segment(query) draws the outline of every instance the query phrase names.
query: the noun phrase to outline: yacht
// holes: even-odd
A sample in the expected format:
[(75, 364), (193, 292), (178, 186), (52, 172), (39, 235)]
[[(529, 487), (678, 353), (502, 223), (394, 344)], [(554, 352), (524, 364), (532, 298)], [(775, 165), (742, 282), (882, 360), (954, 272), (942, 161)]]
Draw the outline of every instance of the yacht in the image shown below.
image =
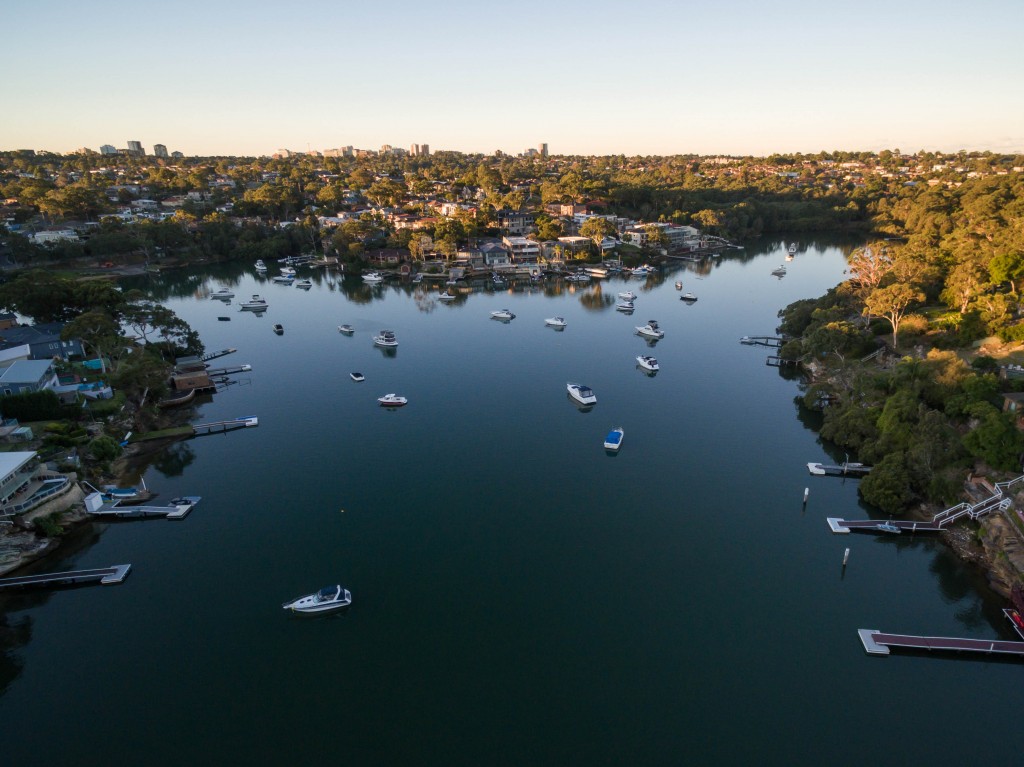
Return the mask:
[(569, 382), (567, 385), (568, 394), (581, 405), (593, 405), (597, 401), (596, 396), (588, 386)]
[(394, 393), (390, 393), (378, 398), (378, 401), (382, 407), (401, 407), (407, 404), (408, 400), (404, 397)]
[(354, 333), (354, 328), (350, 325), (344, 324), (338, 326), (338, 331), (344, 334), (351, 335)]
[(639, 267), (629, 270), (630, 274), (635, 277), (644, 277), (648, 276), (652, 272), (652, 268), (646, 265), (644, 265)]
[(647, 324), (643, 326), (636, 327), (636, 332), (641, 335), (651, 338), (660, 339), (664, 337), (664, 332), (659, 327), (657, 321), (653, 320), (649, 320)]
[(281, 274), (283, 275), (277, 275), (272, 278), (272, 282), (280, 284), (293, 284), (294, 280), (294, 276), (290, 276)]
[(545, 325), (561, 329), (566, 327), (566, 322), (564, 318), (560, 317), (553, 317), (545, 319)]
[(267, 268), (265, 264), (262, 259), (258, 259), (255, 263), (255, 267), (256, 271), (261, 272), (266, 272)]
[(797, 247), (795, 243), (791, 243), (788, 248), (788, 255), (790, 256), (794, 256), (797, 252)]
[(775, 269), (771, 273), (772, 275), (780, 277), (785, 275), (787, 271), (785, 265), (781, 264)]
[(656, 371), (660, 370), (659, 364), (656, 358), (644, 355), (636, 357), (637, 362), (640, 367), (648, 371)]
[(447, 290), (438, 295), (438, 299), (442, 301), (452, 301), (456, 299), (456, 296), (452, 294)]
[(365, 376), (361, 373), (357, 372), (350, 373), (350, 377), (353, 381), (358, 382), (362, 382), (365, 380)]
[(636, 301), (637, 295), (631, 291), (617, 293), (619, 298), (627, 302), (631, 302)]
[(281, 267), (280, 271), (281, 275), (286, 277), (293, 278), (296, 276), (296, 270), (289, 266), (284, 266), (286, 267)]
[(515, 318), (516, 315), (509, 310), (505, 309), (493, 311), (489, 314), (491, 318), (505, 321), (509, 321)]
[(302, 289), (309, 289), (314, 285), (310, 279), (302, 279), (295, 282), (295, 287)]
[(626, 313), (630, 313), (634, 311), (635, 307), (632, 301), (622, 301), (616, 305), (616, 310), (621, 311)]
[(363, 281), (369, 283), (374, 284), (382, 282), (384, 280), (384, 276), (378, 272), (374, 271), (363, 273), (362, 277)]
[(680, 300), (690, 303), (696, 302), (699, 299), (692, 293), (688, 292), (680, 296)]
[(250, 300), (240, 303), (241, 310), (258, 311), (264, 311), (269, 308), (267, 301), (255, 293)]
[(378, 335), (373, 337), (373, 343), (378, 346), (386, 348), (394, 348), (398, 346), (398, 343), (394, 332), (390, 330), (381, 330)]
[(234, 297), (235, 293), (226, 287), (222, 287), (212, 293), (210, 297), (214, 299), (225, 300), (229, 300)]
[(622, 427), (616, 427), (609, 432), (605, 438), (604, 443), (604, 448), (609, 451), (616, 452), (620, 449), (624, 435), (624, 431)]
[(351, 593), (339, 585), (335, 585), (323, 588), (312, 594), (284, 603), (281, 607), (296, 613), (309, 615), (326, 614), (348, 607), (351, 603)]

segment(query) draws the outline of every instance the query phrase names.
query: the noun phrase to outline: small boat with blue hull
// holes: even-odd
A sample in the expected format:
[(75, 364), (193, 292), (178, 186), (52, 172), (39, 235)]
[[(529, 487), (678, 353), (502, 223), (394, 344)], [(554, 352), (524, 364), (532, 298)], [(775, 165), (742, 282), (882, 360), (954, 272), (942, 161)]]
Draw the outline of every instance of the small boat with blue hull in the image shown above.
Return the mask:
[(616, 427), (609, 432), (605, 438), (604, 443), (605, 450), (612, 452), (616, 452), (620, 449), (624, 435), (624, 431), (622, 427)]

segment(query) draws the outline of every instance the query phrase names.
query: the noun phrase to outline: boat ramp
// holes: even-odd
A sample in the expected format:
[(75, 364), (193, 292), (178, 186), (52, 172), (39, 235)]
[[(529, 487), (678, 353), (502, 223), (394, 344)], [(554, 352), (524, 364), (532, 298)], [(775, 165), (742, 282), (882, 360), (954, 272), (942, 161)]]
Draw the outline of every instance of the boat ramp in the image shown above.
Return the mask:
[(85, 509), (88, 514), (95, 517), (110, 517), (122, 519), (163, 517), (172, 520), (180, 520), (185, 518), (201, 499), (197, 496), (186, 496), (173, 499), (169, 504), (158, 506), (138, 505), (124, 506), (118, 501), (105, 502), (99, 493), (92, 493), (85, 497)]
[(49, 573), (4, 578), (0, 578), (0, 589), (51, 586), (63, 586), (96, 583), (103, 585), (119, 584), (123, 581), (131, 567), (130, 563), (103, 568)]

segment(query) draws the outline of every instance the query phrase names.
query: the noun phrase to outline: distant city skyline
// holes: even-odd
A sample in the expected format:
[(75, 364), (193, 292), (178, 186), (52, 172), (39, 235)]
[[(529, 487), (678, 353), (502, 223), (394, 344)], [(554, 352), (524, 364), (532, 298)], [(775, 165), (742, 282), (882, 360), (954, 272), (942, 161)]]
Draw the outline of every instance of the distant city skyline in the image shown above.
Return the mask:
[(765, 155), (777, 152), (965, 150), (1024, 153), (1024, 64), (1016, 37), (1024, 19), (1024, 1), (978, 0), (969, 6), (921, 0), (833, 5), (794, 0), (725, 0), (712, 6), (691, 1), (641, 0), (627, 6), (569, 0), (555, 5), (526, 0), (503, 10), (458, 0), (426, 15), (421, 5), (398, 0), (386, 6), (346, 6), (315, 0), (290, 7), (253, 0), (244, 12), (220, 0), (181, 0), (145, 23), (109, 0), (85, 4), (63, 0), (10, 0), (0, 14), (10, 34), (1, 57), (10, 76), (0, 85), (6, 115), (0, 125), (0, 150), (29, 149), (65, 152), (139, 140), (150, 154), (157, 143), (189, 155), (271, 155), (281, 147), (301, 152), (346, 146), (377, 150), (386, 143), (405, 148), (426, 143), (436, 151), (517, 154), (546, 142), (555, 155)]

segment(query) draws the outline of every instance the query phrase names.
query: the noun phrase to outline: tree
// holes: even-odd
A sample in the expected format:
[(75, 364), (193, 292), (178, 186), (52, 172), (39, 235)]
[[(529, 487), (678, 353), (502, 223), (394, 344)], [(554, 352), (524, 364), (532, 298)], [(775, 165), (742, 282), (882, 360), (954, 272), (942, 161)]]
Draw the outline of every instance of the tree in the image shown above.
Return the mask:
[(891, 515), (903, 513), (907, 505), (913, 500), (914, 496), (910, 488), (910, 478), (907, 466), (907, 456), (902, 452), (897, 451), (888, 454), (872, 468), (871, 472), (860, 481), (859, 491), (864, 500)]
[(1013, 250), (1008, 250), (996, 254), (989, 262), (988, 269), (990, 278), (996, 283), (1009, 282), (1012, 293), (1016, 296), (1018, 292), (1017, 283), (1024, 278), (1024, 252)]
[(952, 308), (958, 308), (961, 315), (965, 315), (971, 301), (981, 290), (985, 283), (984, 279), (985, 273), (983, 267), (973, 260), (967, 260), (959, 263), (946, 275), (945, 286), (941, 295), (942, 299)]
[(892, 259), (888, 248), (884, 244), (876, 243), (855, 249), (849, 259), (850, 282), (863, 292), (869, 293), (879, 285), (882, 279), (890, 270), (892, 266)]
[(869, 316), (873, 315), (883, 317), (889, 321), (892, 328), (893, 347), (897, 347), (897, 337), (900, 323), (911, 304), (923, 300), (924, 296), (921, 291), (909, 285), (902, 283), (896, 283), (883, 288), (877, 288), (870, 293), (865, 300), (864, 313)]
[(101, 362), (101, 372), (106, 373), (106, 357), (116, 349), (123, 345), (124, 341), (117, 323), (109, 313), (97, 309), (80, 315), (66, 324), (61, 333), (62, 340), (79, 339), (85, 347), (93, 349)]
[(611, 222), (604, 218), (595, 216), (587, 219), (580, 227), (579, 231), (581, 236), (588, 237), (593, 240), (599, 248), (605, 236), (614, 236), (617, 232), (616, 228)]

